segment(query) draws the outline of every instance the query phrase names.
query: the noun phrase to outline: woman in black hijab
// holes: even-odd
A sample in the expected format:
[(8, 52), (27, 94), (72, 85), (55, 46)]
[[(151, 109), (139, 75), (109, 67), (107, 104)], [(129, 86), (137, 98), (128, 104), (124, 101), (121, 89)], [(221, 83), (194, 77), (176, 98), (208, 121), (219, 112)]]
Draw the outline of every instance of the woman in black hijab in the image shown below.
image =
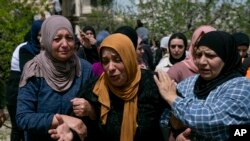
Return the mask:
[(198, 43), (195, 49), (194, 60), (199, 70), (199, 74), (189, 77), (181, 82), (176, 86), (166, 73), (160, 72), (158, 73), (159, 77), (155, 76), (155, 80), (160, 90), (162, 97), (172, 106), (172, 114), (183, 123), (185, 127), (189, 127), (186, 131), (178, 136), (177, 139), (203, 140), (207, 140), (211, 141), (216, 140), (228, 140), (231, 135), (229, 129), (234, 125), (250, 125), (250, 86), (250, 80), (244, 77), (241, 70), (241, 60), (233, 37), (228, 33), (220, 31), (212, 31), (203, 36)]
[(96, 44), (96, 34), (94, 28), (91, 26), (85, 26), (81, 32), (80, 30), (80, 36), (78, 36), (78, 38), (81, 43), (81, 45), (77, 51), (78, 56), (85, 59), (92, 64), (93, 64), (100, 61)]

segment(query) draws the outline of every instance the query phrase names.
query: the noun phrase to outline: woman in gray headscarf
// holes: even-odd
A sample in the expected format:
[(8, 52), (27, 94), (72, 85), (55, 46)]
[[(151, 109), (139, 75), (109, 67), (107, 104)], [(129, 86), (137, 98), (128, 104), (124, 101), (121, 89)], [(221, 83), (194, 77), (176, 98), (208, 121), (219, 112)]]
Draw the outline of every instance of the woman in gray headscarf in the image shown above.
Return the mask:
[[(25, 140), (28, 141), (46, 141), (53, 140), (48, 133), (49, 128), (50, 129), (56, 128), (62, 121), (66, 123), (83, 138), (83, 137), (86, 132), (86, 128), (80, 119), (68, 116), (72, 111), (73, 107), (71, 101), (75, 97), (86, 80), (92, 76), (91, 64), (84, 60), (79, 58), (75, 53), (73, 29), (71, 23), (64, 16), (52, 16), (47, 18), (42, 25), (41, 32), (42, 37), (41, 42), (44, 50), (25, 65), (19, 86), (19, 92), (17, 102), (17, 113), (16, 117), (18, 126), (25, 131)], [(80, 104), (74, 104), (74, 108), (80, 107)]]

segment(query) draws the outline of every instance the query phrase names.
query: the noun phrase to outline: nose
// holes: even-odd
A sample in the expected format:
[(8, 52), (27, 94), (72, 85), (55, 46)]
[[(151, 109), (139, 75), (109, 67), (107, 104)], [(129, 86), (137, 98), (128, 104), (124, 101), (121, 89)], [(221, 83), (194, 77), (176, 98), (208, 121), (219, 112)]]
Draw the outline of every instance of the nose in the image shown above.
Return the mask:
[(109, 65), (108, 66), (108, 70), (111, 71), (115, 70), (115, 66), (114, 62), (110, 61)]
[(179, 50), (178, 46), (175, 46), (173, 49), (174, 52), (178, 52)]
[(63, 47), (67, 47), (68, 45), (67, 39), (65, 38), (63, 38), (62, 41), (62, 45)]
[(199, 64), (203, 65), (207, 64), (207, 58), (203, 55), (202, 55), (199, 60)]
[(175, 49), (175, 52), (178, 52), (179, 50), (179, 48), (177, 46)]

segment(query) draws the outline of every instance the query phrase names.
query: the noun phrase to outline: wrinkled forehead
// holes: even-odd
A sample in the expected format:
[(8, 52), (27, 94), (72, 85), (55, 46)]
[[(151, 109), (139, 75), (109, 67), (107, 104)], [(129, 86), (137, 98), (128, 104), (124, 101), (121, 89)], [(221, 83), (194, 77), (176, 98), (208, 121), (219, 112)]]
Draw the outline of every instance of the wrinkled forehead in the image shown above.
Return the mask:
[(100, 50), (101, 57), (103, 57), (107, 55), (107, 54), (111, 54), (113, 56), (119, 56), (118, 52), (114, 49), (110, 47), (105, 46), (101, 48), (103, 49)]
[(218, 54), (216, 52), (207, 46), (200, 46), (200, 47), (195, 49), (196, 54), (197, 53), (201, 53), (201, 52), (205, 53), (214, 54)]

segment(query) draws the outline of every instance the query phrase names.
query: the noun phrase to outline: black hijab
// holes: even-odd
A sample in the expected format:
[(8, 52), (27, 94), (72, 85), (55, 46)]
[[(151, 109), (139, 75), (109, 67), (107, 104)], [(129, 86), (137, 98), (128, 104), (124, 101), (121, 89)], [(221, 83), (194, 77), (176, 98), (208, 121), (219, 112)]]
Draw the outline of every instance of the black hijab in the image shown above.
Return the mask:
[(136, 50), (138, 42), (138, 36), (136, 32), (136, 30), (129, 26), (122, 26), (117, 29), (116, 30), (114, 33), (121, 33), (129, 37), (133, 43), (133, 44)]
[(86, 33), (88, 30), (92, 31), (92, 32), (94, 36), (94, 38), (96, 38), (96, 34), (94, 28), (91, 26), (85, 26), (82, 31)]
[(33, 20), (32, 26), (30, 31), (30, 35), (28, 41), (28, 43), (22, 47), (24, 48), (28, 51), (33, 55), (35, 56), (35, 55), (39, 54), (40, 50), (40, 43), (38, 39), (39, 38), (37, 38), (41, 28), (43, 21), (41, 20), (35, 20), (34, 22)]
[[(249, 44), (250, 42), (249, 38), (247, 34), (240, 32), (236, 32), (238, 33), (234, 33), (233, 36), (236, 42), (236, 46), (239, 47), (237, 46), (242, 46), (242, 45), (247, 47), (248, 48), (249, 48)], [(243, 57), (246, 58), (248, 57), (247, 53), (246, 56)]]
[(231, 34), (221, 31), (211, 31), (213, 32), (209, 32), (202, 37), (198, 43), (197, 48), (201, 46), (205, 46), (216, 52), (217, 55), (221, 58), (224, 63), (224, 67), (222, 69), (220, 73), (217, 77), (213, 79), (208, 81), (203, 79), (200, 75), (195, 84), (194, 89), (194, 93), (199, 97), (205, 97), (214, 89), (218, 86), (227, 81), (236, 77), (238, 77), (242, 76), (241, 67), (241, 60), (237, 49), (235, 40)]
[[(174, 64), (179, 62), (185, 59), (186, 57), (187, 42), (187, 40), (186, 36), (182, 33), (175, 33), (171, 35), (168, 43), (168, 49), (170, 54), (170, 58), (169, 59), (171, 63), (171, 64), (175, 65)], [(171, 42), (173, 39), (179, 39), (183, 40), (184, 46), (184, 51), (182, 55), (179, 59), (175, 59), (172, 55), (170, 50), (170, 46)]]

